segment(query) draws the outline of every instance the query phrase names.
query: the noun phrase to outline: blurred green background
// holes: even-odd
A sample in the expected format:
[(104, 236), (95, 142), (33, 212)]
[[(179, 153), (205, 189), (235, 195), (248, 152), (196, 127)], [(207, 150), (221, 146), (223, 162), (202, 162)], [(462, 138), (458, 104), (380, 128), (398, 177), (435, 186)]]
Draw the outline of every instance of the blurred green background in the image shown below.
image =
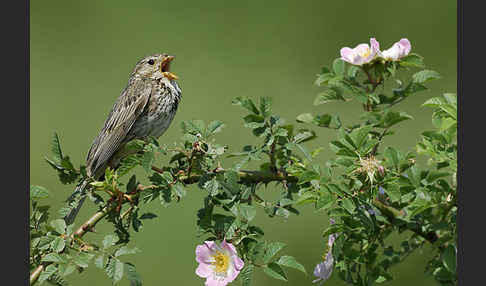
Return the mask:
[[(306, 112), (321, 113), (327, 112), (338, 113), (348, 123), (360, 113), (360, 107), (355, 104), (335, 103), (316, 107), (311, 104), (319, 90), (313, 82), (322, 65), (330, 65), (342, 46), (354, 46), (376, 36), (384, 50), (403, 37), (411, 39), (412, 51), (423, 55), (429, 68), (439, 71), (444, 78), (428, 85), (430, 89), (396, 107), (414, 116), (415, 120), (403, 122), (397, 135), (391, 136), (386, 145), (396, 145), (402, 150), (413, 150), (422, 130), (431, 128), (430, 111), (420, 106), (427, 98), (456, 90), (456, 0), (363, 1), (122, 1), (82, 1), (46, 0), (31, 2), (31, 16), (30, 183), (45, 186), (53, 193), (48, 202), (53, 204), (53, 216), (73, 188), (59, 183), (55, 173), (43, 160), (43, 155), (49, 155), (49, 145), (53, 131), (60, 133), (63, 148), (77, 166), (82, 164), (91, 143), (101, 127), (112, 105), (127, 82), (129, 73), (139, 59), (151, 53), (168, 52), (177, 56), (172, 69), (180, 78), (183, 96), (176, 118), (166, 134), (158, 140), (163, 144), (171, 144), (181, 137), (180, 122), (187, 119), (222, 120), (228, 125), (217, 138), (219, 142), (230, 146), (230, 152), (236, 152), (246, 143), (256, 142), (249, 130), (242, 127), (243, 110), (230, 104), (235, 96), (273, 96), (274, 111), (294, 124), (296, 115)], [(192, 186), (191, 190), (181, 202), (165, 208), (153, 203), (150, 207), (160, 218), (145, 222), (143, 231), (132, 235), (142, 252), (129, 258), (136, 266), (146, 285), (203, 285), (203, 281), (194, 274), (196, 266), (194, 251), (201, 239), (196, 238), (196, 211), (202, 205), (203, 193)], [(290, 269), (288, 283), (269, 278), (259, 270), (254, 278), (254, 285), (311, 285), (313, 267), (318, 263), (327, 241), (321, 234), (328, 224), (327, 216), (316, 212), (310, 206), (300, 208), (304, 215), (289, 217), (287, 224), (280, 218), (270, 219), (260, 211), (256, 221), (266, 232), (266, 239), (284, 241), (289, 245), (282, 252), (294, 256), (306, 266), (309, 276)], [(427, 248), (407, 258), (406, 262), (394, 268), (395, 279), (387, 285), (433, 285), (434, 281), (423, 273), (426, 261), (431, 255)], [(108, 285), (112, 284), (100, 269), (91, 266), (85, 273), (70, 275), (68, 281), (73, 285)], [(328, 143), (335, 133), (325, 130), (317, 130), (320, 138), (309, 147), (325, 146), (323, 159), (330, 157)], [(97, 234), (90, 234), (89, 239), (100, 241), (107, 224), (100, 224)], [(94, 208), (86, 205), (77, 221), (85, 219)], [(345, 285), (338, 278), (333, 276), (325, 285)], [(277, 192), (273, 187), (268, 187), (266, 195)], [(119, 284), (129, 285), (125, 279)]]

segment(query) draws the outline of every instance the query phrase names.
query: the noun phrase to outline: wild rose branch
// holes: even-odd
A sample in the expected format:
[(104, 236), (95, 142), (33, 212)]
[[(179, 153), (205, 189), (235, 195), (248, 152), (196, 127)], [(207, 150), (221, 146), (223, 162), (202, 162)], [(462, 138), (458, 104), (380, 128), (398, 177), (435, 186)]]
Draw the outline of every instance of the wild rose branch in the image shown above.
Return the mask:
[[(297, 117), (297, 124), (290, 124), (271, 110), (271, 99), (263, 96), (258, 103), (249, 98), (238, 97), (232, 103), (245, 109), (244, 124), (259, 140), (257, 144), (244, 146), (240, 152), (229, 153), (229, 147), (217, 144), (213, 137), (225, 126), (221, 121), (204, 122), (199, 120), (183, 121), (181, 141), (172, 147), (160, 146), (156, 140), (130, 142), (135, 153), (123, 159), (117, 171), (108, 169), (102, 181), (92, 182), (88, 196), (99, 210), (76, 230), (61, 220), (48, 221), (46, 207), (39, 205), (49, 192), (38, 186), (31, 186), (31, 284), (47, 281), (64, 286), (66, 276), (76, 270), (80, 271), (93, 262), (115, 283), (126, 277), (135, 285), (141, 285), (142, 280), (131, 263), (122, 261), (121, 256), (137, 253), (137, 249), (127, 247), (131, 233), (141, 231), (144, 220), (157, 218), (155, 214), (143, 213), (144, 205), (156, 200), (163, 204), (178, 202), (185, 197), (190, 184), (205, 192), (204, 205), (197, 213), (198, 234), (202, 243), (196, 247), (195, 258), (198, 263), (195, 274), (206, 280), (206, 285), (224, 285), (240, 281), (244, 286), (251, 285), (254, 271), (261, 271), (273, 278), (288, 281), (286, 268), (293, 268), (307, 274), (305, 267), (292, 256), (279, 254), (286, 243), (265, 240), (264, 230), (253, 224), (257, 207), (261, 207), (269, 217), (287, 217), (300, 214), (299, 206), (309, 204), (329, 218), (330, 223), (322, 236), (328, 240), (321, 252), (316, 254), (315, 283), (325, 283), (333, 274), (353, 285), (372, 285), (393, 279), (390, 269), (428, 242), (435, 253), (428, 265), (429, 272), (438, 282), (449, 285), (457, 280), (455, 269), (456, 238), (455, 217), (457, 209), (455, 177), (457, 166), (457, 144), (455, 137), (457, 126), (457, 107), (455, 95), (449, 94), (427, 100), (423, 105), (433, 109), (434, 130), (423, 132), (413, 152), (405, 152), (383, 144), (391, 134), (405, 131), (398, 127), (412, 116), (390, 108), (426, 89), (426, 82), (441, 78), (437, 72), (426, 69), (422, 57), (412, 52), (410, 40), (403, 38), (382, 52), (378, 40), (371, 38), (369, 42), (350, 48), (344, 46), (330, 68), (323, 67), (315, 83), (324, 89), (314, 100), (315, 106), (338, 101), (362, 104), (364, 112), (358, 122), (346, 122), (336, 114), (302, 114)], [(68, 156), (62, 154), (59, 139), (56, 135), (53, 141), (54, 158), (47, 160), (65, 184), (75, 183), (86, 176), (83, 167), (75, 169)], [(324, 162), (318, 153), (323, 149), (308, 150), (306, 142), (318, 139), (319, 128), (329, 128), (337, 133), (328, 144), (335, 157)], [(84, 236), (102, 219), (113, 225), (113, 232), (106, 235), (100, 244), (85, 241)], [(274, 183), (281, 193), (280, 197), (272, 201), (263, 199), (258, 193), (260, 188)], [(141, 185), (133, 175), (125, 184), (121, 179), (137, 167), (144, 168), (150, 185)], [(407, 237), (396, 247), (386, 239), (392, 234), (404, 232)], [(424, 168), (417, 164), (416, 154), (427, 156), (431, 164)], [(155, 167), (156, 158), (168, 158), (163, 167)], [(259, 163), (258, 170), (245, 170), (249, 162)], [(61, 216), (75, 206), (76, 201), (60, 210)], [(411, 78), (403, 78), (403, 70), (415, 70)], [(234, 164), (221, 164), (229, 157), (236, 159)], [(320, 143), (326, 146), (329, 140), (320, 138)], [(391, 92), (385, 89), (385, 84), (393, 87)]]

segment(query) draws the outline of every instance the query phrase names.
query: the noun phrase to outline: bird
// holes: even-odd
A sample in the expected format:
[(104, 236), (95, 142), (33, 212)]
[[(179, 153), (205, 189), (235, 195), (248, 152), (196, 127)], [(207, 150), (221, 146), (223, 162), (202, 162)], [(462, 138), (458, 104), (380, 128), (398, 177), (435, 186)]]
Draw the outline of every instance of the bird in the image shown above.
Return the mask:
[(80, 196), (77, 206), (70, 209), (64, 219), (68, 226), (73, 223), (86, 197), (86, 190), (91, 180), (97, 180), (103, 177), (107, 166), (115, 170), (123, 157), (130, 153), (123, 149), (127, 143), (135, 139), (146, 140), (150, 137), (159, 138), (168, 128), (173, 120), (182, 96), (182, 91), (177, 81), (178, 77), (170, 71), (170, 66), (176, 56), (164, 53), (150, 55), (138, 61), (130, 75), (127, 84), (114, 104), (98, 135), (93, 141), (86, 157), (86, 178), (79, 183), (67, 201), (72, 202)]

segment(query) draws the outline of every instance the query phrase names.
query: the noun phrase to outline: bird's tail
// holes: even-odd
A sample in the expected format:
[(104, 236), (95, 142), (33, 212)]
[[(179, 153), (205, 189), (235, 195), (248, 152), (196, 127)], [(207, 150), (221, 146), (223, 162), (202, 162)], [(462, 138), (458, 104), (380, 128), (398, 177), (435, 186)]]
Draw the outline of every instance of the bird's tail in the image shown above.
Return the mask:
[(72, 194), (68, 197), (67, 202), (70, 204), (74, 201), (79, 197), (80, 197), (78, 202), (76, 206), (75, 207), (70, 209), (68, 214), (64, 217), (64, 221), (65, 221), (67, 225), (69, 225), (73, 223), (76, 217), (86, 198), (85, 191), (86, 187), (88, 184), (88, 180), (84, 179), (81, 183), (76, 186), (76, 188)]

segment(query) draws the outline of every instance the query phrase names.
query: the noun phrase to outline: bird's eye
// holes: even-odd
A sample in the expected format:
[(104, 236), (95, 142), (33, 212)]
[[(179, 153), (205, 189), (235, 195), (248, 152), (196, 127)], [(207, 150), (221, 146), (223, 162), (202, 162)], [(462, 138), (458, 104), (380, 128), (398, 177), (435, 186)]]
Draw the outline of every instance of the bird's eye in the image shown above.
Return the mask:
[(153, 65), (154, 64), (154, 60), (152, 59), (151, 58), (148, 62), (148, 64)]

